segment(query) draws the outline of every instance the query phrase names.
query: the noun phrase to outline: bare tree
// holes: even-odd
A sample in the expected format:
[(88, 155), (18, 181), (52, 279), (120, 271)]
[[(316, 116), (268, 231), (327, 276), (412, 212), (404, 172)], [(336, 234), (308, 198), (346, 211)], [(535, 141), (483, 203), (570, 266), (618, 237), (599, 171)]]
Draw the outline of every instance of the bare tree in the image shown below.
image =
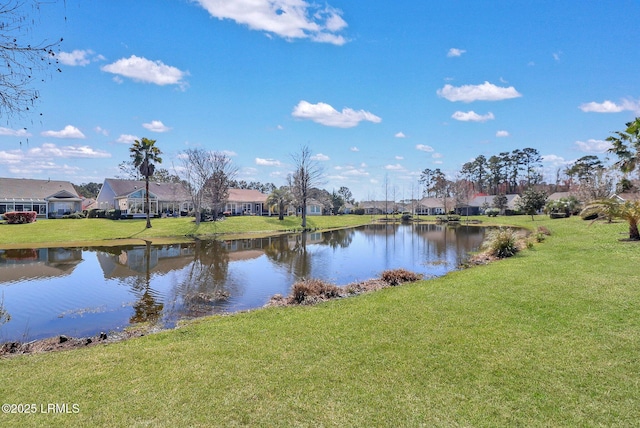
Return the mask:
[(211, 174), (210, 167), (210, 161), (211, 153), (203, 149), (198, 148), (194, 149), (188, 149), (181, 154), (182, 166), (183, 164), (182, 174), (183, 178), (187, 184), (187, 188), (190, 194), (196, 215), (195, 218), (196, 225), (199, 225), (201, 219), (199, 214), (202, 208), (206, 197), (206, 186)]
[(292, 191), (294, 196), (301, 208), (302, 214), (302, 228), (307, 229), (306, 217), (307, 215), (307, 200), (309, 196), (309, 191), (312, 187), (316, 187), (321, 184), (322, 170), (318, 163), (311, 158), (311, 150), (307, 145), (301, 147), (299, 152), (290, 154), (295, 166), (295, 170), (292, 176)]
[(207, 191), (210, 198), (212, 211), (215, 217), (224, 210), (225, 205), (228, 201), (230, 184), (235, 178), (239, 169), (232, 164), (232, 159), (227, 155), (220, 152), (212, 152), (210, 157), (211, 169), (211, 174), (207, 182)]
[(34, 0), (7, 0), (0, 3), (0, 117), (5, 116), (18, 115), (29, 112), (39, 97), (39, 91), (32, 86), (37, 78), (36, 73), (44, 71), (51, 67), (61, 71), (57, 66), (57, 61), (54, 50), (60, 43), (62, 39), (52, 42), (44, 41), (33, 43), (28, 40), (30, 29), (34, 24), (34, 20), (25, 9), (30, 5), (33, 11), (38, 11), (41, 2)]

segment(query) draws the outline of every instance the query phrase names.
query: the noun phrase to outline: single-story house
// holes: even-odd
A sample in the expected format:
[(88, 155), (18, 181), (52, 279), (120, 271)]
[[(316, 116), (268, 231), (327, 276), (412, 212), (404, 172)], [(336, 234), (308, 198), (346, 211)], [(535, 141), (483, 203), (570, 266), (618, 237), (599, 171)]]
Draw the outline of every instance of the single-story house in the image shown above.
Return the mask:
[(442, 198), (429, 197), (425, 197), (418, 201), (415, 207), (415, 214), (424, 215), (440, 215), (445, 214), (445, 210)]
[(394, 211), (394, 206), (398, 206), (395, 202), (391, 201), (364, 201), (359, 203), (359, 208), (364, 209), (364, 214), (371, 215), (392, 214)]
[[(484, 213), (486, 207), (493, 207), (495, 195), (478, 195), (469, 200), (468, 204), (459, 204), (456, 208), (456, 213), (460, 215), (479, 215)], [(520, 196), (516, 194), (507, 194), (507, 204), (505, 209), (510, 210), (516, 210), (519, 199), (520, 201)]]
[(229, 189), (229, 196), (224, 211), (232, 215), (260, 215), (267, 214), (266, 201), (268, 196), (256, 190), (248, 189)]
[[(306, 214), (309, 216), (317, 216), (323, 214), (323, 204), (320, 202), (312, 198), (308, 198), (306, 206)], [(302, 211), (301, 207), (297, 207), (293, 205), (289, 205), (287, 208), (287, 215), (302, 215)]]
[(64, 215), (82, 211), (82, 201), (72, 183), (67, 181), (25, 179), (0, 178), (0, 215), (6, 212), (19, 211), (36, 211), (38, 218), (58, 218)]
[[(97, 208), (102, 210), (119, 209), (123, 215), (132, 215), (137, 218), (146, 216), (145, 205), (146, 201), (145, 194), (146, 189), (144, 181), (116, 179), (105, 179), (96, 201)], [(180, 214), (184, 215), (194, 209), (190, 194), (181, 183), (165, 183), (149, 182), (150, 215), (176, 215)]]

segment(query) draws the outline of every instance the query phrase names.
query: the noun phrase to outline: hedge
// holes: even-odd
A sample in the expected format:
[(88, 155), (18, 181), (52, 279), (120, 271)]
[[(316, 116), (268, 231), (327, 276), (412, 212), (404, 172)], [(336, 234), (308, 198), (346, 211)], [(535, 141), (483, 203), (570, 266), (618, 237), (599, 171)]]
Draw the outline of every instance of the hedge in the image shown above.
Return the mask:
[(6, 212), (3, 216), (7, 221), (8, 224), (19, 224), (32, 223), (36, 221), (37, 213), (34, 211), (28, 211), (24, 212)]

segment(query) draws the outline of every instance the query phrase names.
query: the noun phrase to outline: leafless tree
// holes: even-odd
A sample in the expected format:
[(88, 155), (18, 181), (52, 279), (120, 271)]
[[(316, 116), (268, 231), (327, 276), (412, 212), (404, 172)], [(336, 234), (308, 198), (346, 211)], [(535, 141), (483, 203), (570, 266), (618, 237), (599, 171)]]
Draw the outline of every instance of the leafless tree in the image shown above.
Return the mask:
[(306, 217), (307, 215), (307, 200), (309, 196), (309, 190), (313, 187), (317, 187), (321, 185), (322, 169), (317, 162), (312, 159), (310, 148), (306, 145), (301, 147), (299, 152), (290, 154), (295, 166), (295, 170), (292, 176), (292, 191), (294, 196), (301, 208), (302, 214), (302, 228), (307, 229)]
[(232, 162), (231, 158), (226, 154), (219, 152), (212, 152), (210, 157), (211, 169), (211, 174), (206, 184), (208, 195), (209, 195), (214, 216), (216, 216), (223, 211), (228, 199), (230, 185), (237, 175), (238, 169)]
[(190, 194), (196, 215), (195, 218), (196, 225), (200, 225), (200, 214), (206, 195), (206, 185), (210, 175), (210, 152), (199, 148), (194, 149), (188, 149), (180, 154), (182, 165), (182, 177), (187, 184), (187, 188)]
[(24, 114), (30, 111), (39, 97), (39, 92), (34, 86), (38, 74), (49, 69), (60, 71), (54, 50), (61, 43), (62, 39), (51, 42), (46, 40), (34, 43), (30, 41), (30, 31), (35, 22), (28, 9), (30, 5), (32, 12), (38, 12), (41, 2), (34, 0), (5, 0), (0, 3), (0, 117)]

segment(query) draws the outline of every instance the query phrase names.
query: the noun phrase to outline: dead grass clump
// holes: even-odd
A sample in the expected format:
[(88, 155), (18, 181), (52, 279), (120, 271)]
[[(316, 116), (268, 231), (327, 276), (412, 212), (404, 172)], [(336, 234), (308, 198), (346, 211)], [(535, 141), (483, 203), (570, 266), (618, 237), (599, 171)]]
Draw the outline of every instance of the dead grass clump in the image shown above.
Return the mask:
[(345, 288), (347, 294), (352, 295), (360, 294), (369, 292), (376, 291), (389, 286), (389, 284), (379, 279), (372, 279), (364, 281), (358, 282), (348, 284)]
[(546, 236), (550, 236), (551, 234), (551, 232), (547, 227), (543, 226), (538, 226), (537, 231), (537, 232)]
[(391, 286), (395, 286), (401, 284), (405, 282), (412, 282), (420, 280), (423, 278), (423, 275), (409, 271), (405, 269), (393, 269), (382, 272), (380, 279)]
[(342, 293), (342, 289), (335, 285), (331, 284), (319, 279), (305, 279), (295, 283), (292, 288), (292, 293), (289, 298), (290, 302), (296, 304), (312, 304), (333, 298), (340, 297)]

